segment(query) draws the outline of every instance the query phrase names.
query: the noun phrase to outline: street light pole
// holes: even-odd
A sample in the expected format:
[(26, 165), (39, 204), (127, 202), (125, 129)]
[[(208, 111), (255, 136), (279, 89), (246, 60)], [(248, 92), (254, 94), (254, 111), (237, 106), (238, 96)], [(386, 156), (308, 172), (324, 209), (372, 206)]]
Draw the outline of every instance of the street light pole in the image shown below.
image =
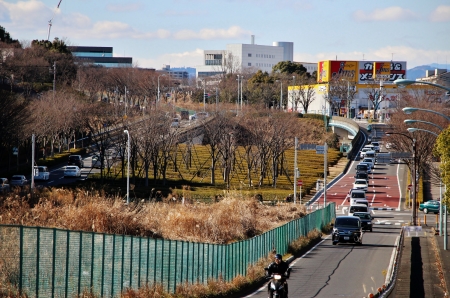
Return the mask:
[(398, 79), (392, 82), (398, 86), (406, 86), (414, 84), (424, 84), (429, 85), (446, 90), (450, 92), (450, 88), (437, 84), (429, 82), (423, 81), (417, 81), (405, 79)]
[(237, 88), (238, 92), (237, 101), (237, 107), (239, 107), (240, 97), (240, 75), (237, 75), (237, 80), (238, 84)]
[(129, 204), (129, 186), (130, 188), (129, 179), (130, 165), (129, 161), (130, 157), (130, 135), (128, 130), (124, 130), (124, 133), (127, 134), (127, 204)]
[(394, 132), (386, 132), (386, 135), (395, 135), (393, 134), (401, 135), (411, 140), (412, 144), (413, 154), (413, 164), (412, 169), (413, 179), (413, 189), (414, 191), (412, 201), (412, 221), (414, 226), (418, 225), (417, 224), (417, 219), (416, 202), (417, 198), (416, 175), (416, 164), (417, 166), (416, 157), (417, 157), (416, 150), (416, 140), (407, 134)]

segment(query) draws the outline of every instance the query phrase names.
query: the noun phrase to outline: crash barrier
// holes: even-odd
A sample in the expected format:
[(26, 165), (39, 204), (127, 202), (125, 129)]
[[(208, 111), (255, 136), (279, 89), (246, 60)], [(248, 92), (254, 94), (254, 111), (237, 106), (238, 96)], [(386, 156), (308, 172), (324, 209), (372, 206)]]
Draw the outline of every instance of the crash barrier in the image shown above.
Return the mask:
[(223, 278), (228, 281), (239, 275), (246, 275), (248, 267), (275, 250), (278, 253), (285, 254), (290, 243), (314, 229), (321, 229), (335, 217), (335, 206), (331, 203), (327, 208), (319, 210), (255, 237), (224, 245), (106, 234), (64, 230), (53, 228), (30, 227), (9, 225), (0, 225), (0, 264), (7, 269), (8, 276), (0, 277), (0, 281), (7, 281), (29, 297), (71, 297), (90, 292), (96, 296), (111, 297), (120, 295), (122, 291), (128, 288), (136, 289), (147, 284), (161, 284), (167, 292), (175, 292), (177, 285), (184, 283), (197, 283), (206, 284), (207, 280)]

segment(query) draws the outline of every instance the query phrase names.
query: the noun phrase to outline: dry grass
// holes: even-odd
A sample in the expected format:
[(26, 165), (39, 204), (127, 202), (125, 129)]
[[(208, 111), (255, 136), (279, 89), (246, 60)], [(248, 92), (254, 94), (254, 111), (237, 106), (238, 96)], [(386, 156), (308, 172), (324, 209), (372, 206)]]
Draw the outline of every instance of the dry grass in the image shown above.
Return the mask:
[(277, 206), (267, 206), (259, 203), (256, 199), (243, 197), (236, 193), (226, 197), (215, 204), (184, 203), (174, 202), (168, 198), (165, 202), (154, 203), (144, 202), (126, 204), (119, 198), (107, 198), (102, 192), (81, 190), (52, 189), (41, 191), (34, 200), (29, 197), (22, 197), (17, 193), (13, 193), (6, 197), (0, 199), (0, 224), (12, 224), (58, 228), (103, 233), (154, 237), (177, 240), (193, 241), (223, 244), (249, 238), (281, 225), (287, 222), (305, 215), (305, 207), (300, 205), (285, 204)]
[[(288, 204), (276, 206), (261, 205), (256, 199), (243, 197), (236, 193), (226, 197), (215, 204), (171, 203), (172, 199), (166, 198), (162, 203), (142, 203), (126, 205), (120, 198), (107, 198), (100, 192), (79, 189), (75, 191), (60, 189), (43, 189), (35, 199), (28, 196), (21, 197), (19, 193), (11, 193), (8, 197), (0, 197), (0, 224), (17, 224), (29, 226), (54, 227), (66, 229), (108, 233), (123, 234), (215, 243), (228, 243), (254, 236), (305, 215), (304, 206)], [(229, 283), (222, 279), (208, 281), (206, 285), (200, 284), (179, 284), (175, 294), (167, 293), (161, 285), (145, 286), (138, 290), (129, 289), (123, 293), (121, 297), (229, 297), (237, 294), (245, 288), (253, 285), (263, 278), (264, 269), (274, 257), (270, 255), (247, 267), (247, 276), (238, 276)], [(296, 241), (291, 246), (291, 254), (301, 250), (322, 236), (320, 232), (314, 231)], [(0, 296), (20, 297), (13, 288), (9, 289), (7, 284), (15, 284), (3, 279), (0, 283)], [(87, 292), (83, 297), (96, 297)]]

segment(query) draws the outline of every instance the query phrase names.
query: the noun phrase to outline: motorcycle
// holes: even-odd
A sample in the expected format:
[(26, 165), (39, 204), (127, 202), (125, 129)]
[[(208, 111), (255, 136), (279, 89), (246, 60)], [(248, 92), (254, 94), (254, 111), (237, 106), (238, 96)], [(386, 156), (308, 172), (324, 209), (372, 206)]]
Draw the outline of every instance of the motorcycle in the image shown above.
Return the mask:
[(267, 273), (268, 269), (269, 268), (265, 268), (266, 273), (266, 277), (267, 279), (271, 279), (269, 286), (269, 297), (272, 298), (287, 298), (287, 284), (286, 279), (288, 279), (290, 275), (291, 268), (287, 268), (289, 269), (283, 274), (279, 274), (275, 273), (269, 276)]

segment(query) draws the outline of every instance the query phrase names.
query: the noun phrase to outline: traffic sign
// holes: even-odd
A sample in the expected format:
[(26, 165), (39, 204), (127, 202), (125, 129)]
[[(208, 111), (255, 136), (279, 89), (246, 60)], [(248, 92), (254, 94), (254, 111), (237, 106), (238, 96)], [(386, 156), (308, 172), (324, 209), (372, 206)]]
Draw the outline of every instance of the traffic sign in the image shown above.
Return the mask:
[(297, 186), (302, 186), (303, 184), (302, 180), (298, 180), (297, 182)]
[(316, 154), (324, 154), (325, 148), (325, 146), (323, 145), (316, 145)]

